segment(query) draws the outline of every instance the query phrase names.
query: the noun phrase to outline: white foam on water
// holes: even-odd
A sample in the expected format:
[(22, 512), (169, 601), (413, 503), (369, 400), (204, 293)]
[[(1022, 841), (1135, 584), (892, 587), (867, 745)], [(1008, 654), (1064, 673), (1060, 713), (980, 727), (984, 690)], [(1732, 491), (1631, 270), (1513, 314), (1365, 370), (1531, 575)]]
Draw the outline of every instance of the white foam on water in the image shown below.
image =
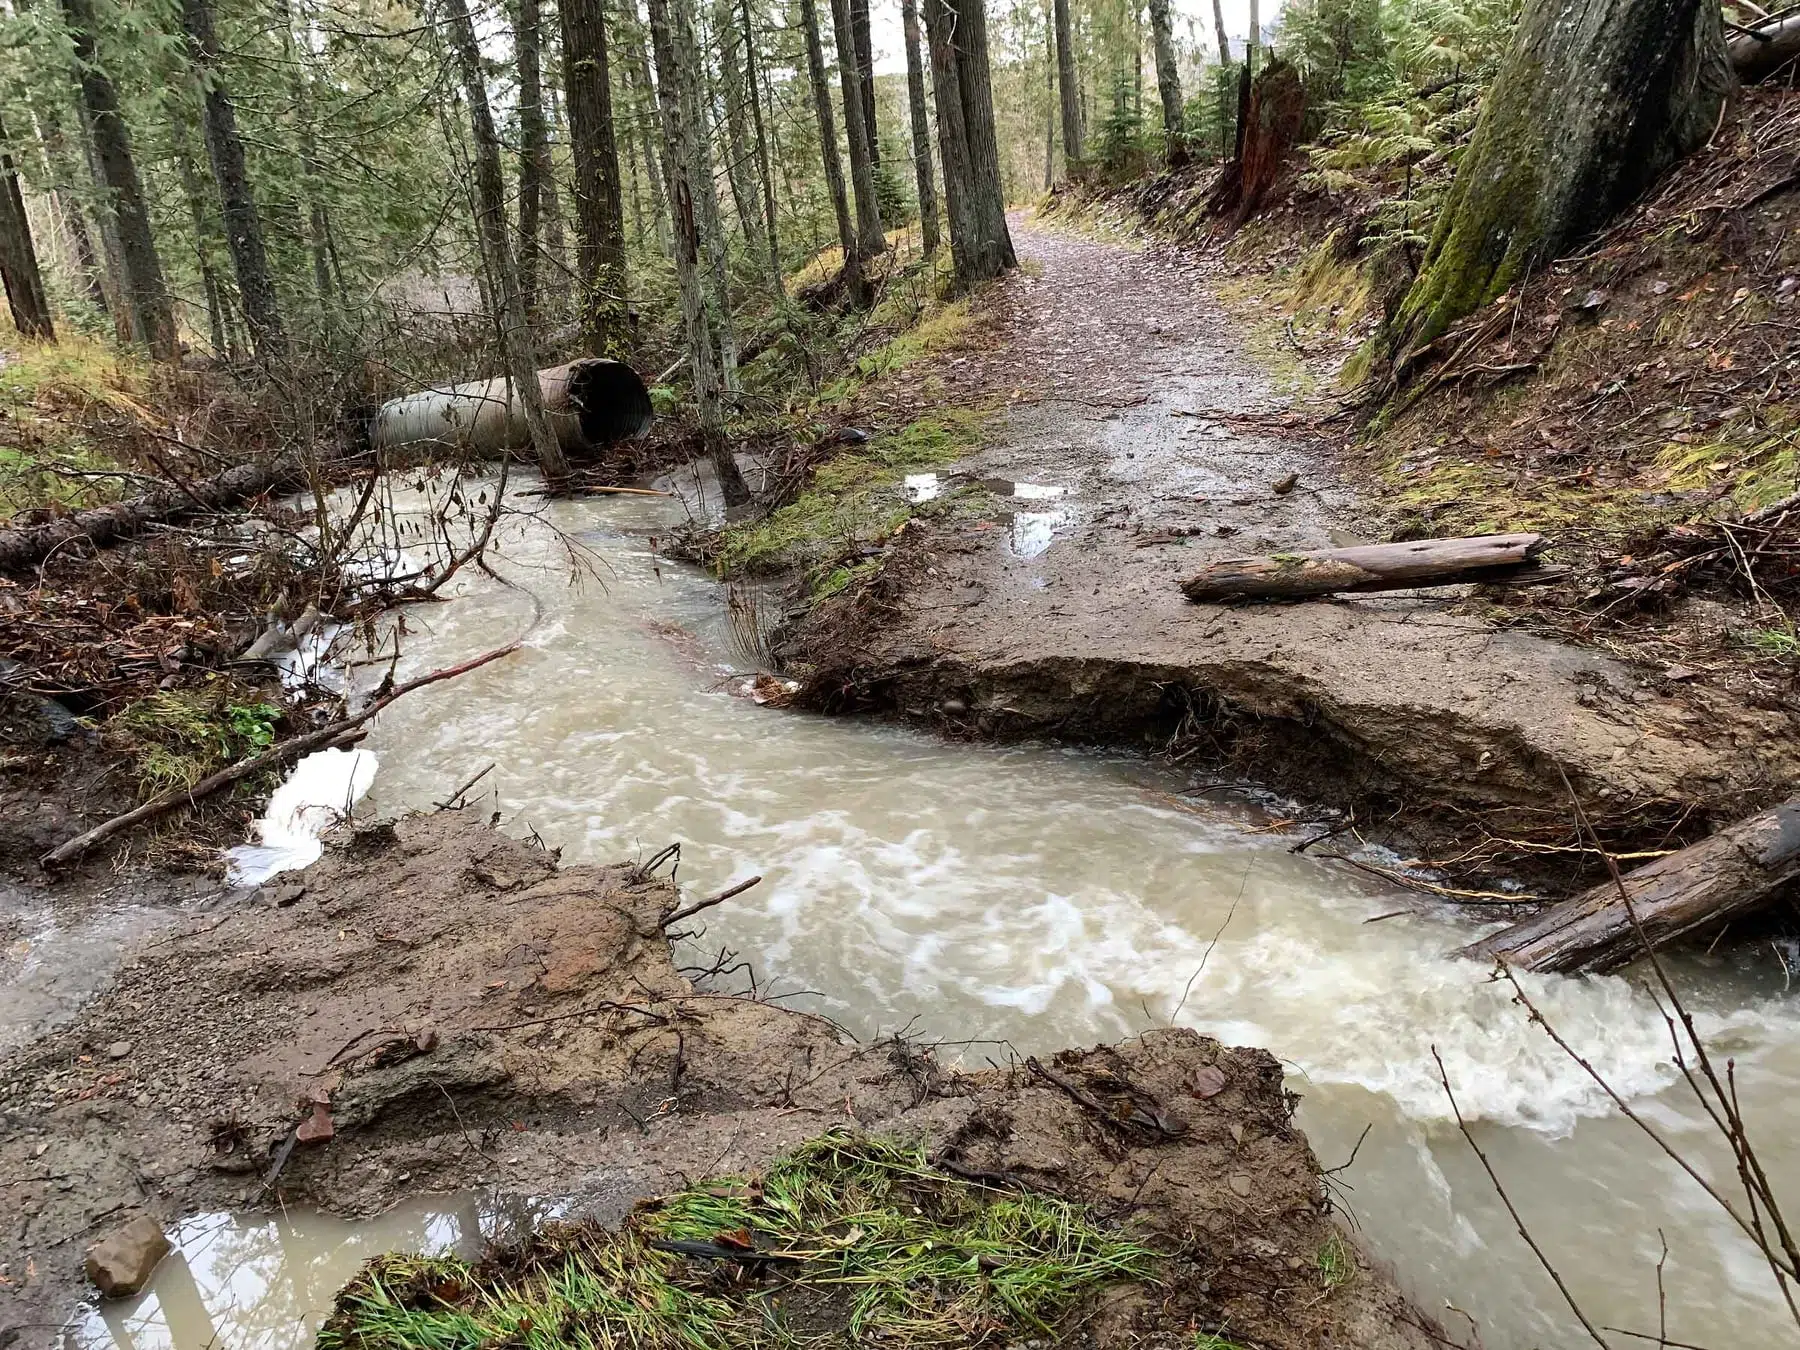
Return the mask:
[(934, 472), (906, 475), (904, 481), (904, 489), (909, 501), (919, 503), (935, 500), (941, 493), (941, 485), (939, 475)]
[(347, 816), (372, 787), (380, 761), (370, 750), (328, 748), (301, 758), (270, 800), (263, 816), (253, 827), (258, 843), (236, 846), (226, 851), (227, 881), (236, 886), (256, 886), (283, 872), (301, 869), (322, 857), (324, 833)]

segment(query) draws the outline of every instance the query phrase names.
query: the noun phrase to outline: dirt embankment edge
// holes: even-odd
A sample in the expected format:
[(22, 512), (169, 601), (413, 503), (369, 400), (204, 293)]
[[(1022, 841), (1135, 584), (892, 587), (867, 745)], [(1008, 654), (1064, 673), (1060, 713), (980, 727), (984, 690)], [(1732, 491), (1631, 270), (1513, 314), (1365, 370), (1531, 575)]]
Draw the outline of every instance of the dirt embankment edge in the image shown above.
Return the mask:
[[(1425, 1347), (1439, 1332), (1364, 1258), (1347, 1279), (1320, 1255), (1346, 1249), (1275, 1059), (1178, 1029), (1048, 1059), (1049, 1076), (1022, 1067), (965, 1074), (897, 1039), (861, 1046), (824, 1018), (694, 986), (677, 968), (664, 922), (679, 900), (670, 882), (634, 867), (570, 867), (460, 811), (368, 828), (338, 841), (319, 864), (175, 938), (144, 948), (79, 1018), (0, 1064), (0, 1166), (18, 1222), (0, 1240), (0, 1268), (10, 1281), (0, 1345), (41, 1343), (84, 1292), (79, 1266), (87, 1246), (134, 1216), (307, 1204), (346, 1214), (373, 1213), (406, 1194), (482, 1187), (575, 1197), (578, 1211), (614, 1222), (636, 1201), (708, 1174), (749, 1173), (824, 1130), (846, 1127), (923, 1141), (936, 1160), (1075, 1200), (1181, 1254), (1200, 1277), (1139, 1317), (1143, 1331), (1229, 1328), (1233, 1338), (1271, 1347)], [(1136, 1132), (1092, 1107), (1153, 1100), (1178, 1130)]]

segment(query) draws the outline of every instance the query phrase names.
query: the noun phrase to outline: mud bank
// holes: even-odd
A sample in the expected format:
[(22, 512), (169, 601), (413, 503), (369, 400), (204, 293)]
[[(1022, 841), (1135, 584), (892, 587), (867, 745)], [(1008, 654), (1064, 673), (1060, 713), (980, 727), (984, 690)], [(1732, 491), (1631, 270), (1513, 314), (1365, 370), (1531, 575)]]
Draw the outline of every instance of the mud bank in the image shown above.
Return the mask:
[[(923, 1142), (936, 1162), (1082, 1202), (1192, 1265), (1193, 1280), (1135, 1316), (1135, 1331), (1217, 1329), (1261, 1346), (1425, 1347), (1440, 1333), (1361, 1257), (1348, 1278), (1320, 1253), (1346, 1247), (1273, 1057), (1174, 1030), (1051, 1060), (1047, 1076), (1019, 1067), (960, 1073), (924, 1047), (891, 1040), (860, 1046), (823, 1018), (699, 987), (678, 970), (663, 925), (680, 898), (668, 880), (633, 866), (559, 868), (552, 853), (502, 834), (471, 812), (438, 812), (342, 837), (311, 870), (222, 905), (183, 934), (147, 945), (80, 1015), (0, 1067), (0, 1166), (14, 1219), (0, 1236), (0, 1272), (9, 1283), (0, 1344), (45, 1344), (84, 1294), (80, 1264), (89, 1243), (142, 1212), (167, 1223), (196, 1210), (262, 1210), (297, 1205), (367, 1215), (410, 1195), (485, 1187), (569, 1199), (572, 1213), (616, 1223), (637, 1199), (670, 1191), (700, 1176), (749, 1172), (829, 1129), (846, 1127)], [(1174, 1130), (1133, 1130), (1109, 1114), (1120, 1101), (1151, 1102)]]
[[(1473, 587), (1283, 604), (1197, 605), (1181, 597), (1178, 581), (1215, 558), (1371, 542), (1380, 526), (1319, 425), (1294, 413), (1295, 393), (1276, 387), (1216, 298), (1220, 264), (1165, 249), (1135, 250), (1018, 222), (1014, 234), (1042, 275), (1011, 278), (995, 300), (994, 349), (948, 374), (950, 396), (974, 397), (1003, 380), (1013, 400), (984, 450), (940, 476), (954, 508), (915, 519), (892, 541), (881, 576), (818, 607), (784, 638), (779, 654), (807, 674), (807, 700), (823, 709), (889, 711), (965, 735), (1111, 741), (1165, 748), (1195, 769), (1245, 777), (1352, 812), (1366, 835), (1441, 859), (1476, 849), (1470, 877), (1514, 874), (1547, 893), (1574, 887), (1596, 867), (1576, 836), (1563, 775), (1616, 847), (1664, 848), (1763, 806), (1800, 782), (1800, 726), (1791, 707), (1759, 707), (1688, 677), (1502, 626)], [(1037, 496), (1021, 503), (1009, 487), (1024, 480)]]

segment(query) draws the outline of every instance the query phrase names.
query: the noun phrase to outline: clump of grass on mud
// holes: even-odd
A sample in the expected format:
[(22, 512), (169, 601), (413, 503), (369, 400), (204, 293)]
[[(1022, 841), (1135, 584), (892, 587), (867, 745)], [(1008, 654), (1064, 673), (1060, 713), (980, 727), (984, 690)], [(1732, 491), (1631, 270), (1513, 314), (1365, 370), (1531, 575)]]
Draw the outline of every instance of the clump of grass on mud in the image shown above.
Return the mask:
[(131, 756), (140, 788), (146, 798), (176, 787), (189, 788), (220, 768), (271, 747), (282, 710), (274, 705), (220, 686), (212, 689), (159, 691), (127, 706), (107, 722), (108, 739)]
[(986, 420), (984, 413), (968, 410), (948, 410), (874, 439), (860, 450), (835, 456), (815, 469), (807, 486), (794, 500), (763, 518), (726, 527), (713, 560), (716, 572), (723, 577), (764, 574), (791, 568), (802, 568), (815, 600), (845, 588), (866, 559), (856, 557), (867, 546), (883, 543), (920, 510), (942, 509), (937, 503), (909, 504), (903, 489), (904, 475), (943, 466), (969, 453), (979, 443)]
[[(317, 1343), (321, 1350), (465, 1350), (494, 1345), (649, 1350), (742, 1350), (815, 1344), (874, 1343), (905, 1347), (973, 1345), (1053, 1333), (1059, 1320), (1104, 1284), (1152, 1279), (1154, 1253), (1100, 1226), (1081, 1206), (1031, 1193), (997, 1193), (934, 1171), (921, 1146), (834, 1133), (804, 1146), (758, 1178), (704, 1182), (639, 1208), (616, 1234), (583, 1225), (548, 1232), (511, 1266), (403, 1256), (378, 1257), (345, 1287)], [(693, 1256), (696, 1246), (721, 1252), (755, 1252), (739, 1262)]]

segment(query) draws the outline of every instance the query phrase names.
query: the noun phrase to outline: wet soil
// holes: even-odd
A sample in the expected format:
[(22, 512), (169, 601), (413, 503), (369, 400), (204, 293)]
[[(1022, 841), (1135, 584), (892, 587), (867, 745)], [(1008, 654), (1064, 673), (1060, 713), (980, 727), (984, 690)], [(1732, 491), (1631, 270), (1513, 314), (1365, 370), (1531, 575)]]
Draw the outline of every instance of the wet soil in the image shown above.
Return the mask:
[[(996, 436), (945, 481), (997, 485), (977, 508), (914, 521), (900, 536), (879, 579), (816, 609), (780, 650), (809, 673), (808, 698), (826, 708), (888, 709), (959, 734), (1068, 737), (1145, 742), (1215, 771), (1237, 772), (1354, 812), (1361, 827), (1445, 855), (1479, 843), (1485, 873), (1512, 871), (1549, 890), (1578, 885), (1592, 868), (1577, 844), (1564, 775), (1613, 842), (1664, 848), (1763, 805), (1800, 781), (1800, 737), (1792, 709), (1754, 707), (1725, 691), (1670, 681), (1661, 669), (1493, 625), (1472, 587), (1266, 604), (1193, 605), (1176, 586), (1211, 559), (1366, 542), (1379, 535), (1351, 470), (1246, 352), (1245, 335), (1216, 298), (1224, 263), (1166, 248), (1104, 242), (1014, 217), (1014, 238), (1025, 268), (998, 287), (985, 351), (956, 357), (940, 372), (951, 401), (1009, 403)], [(1006, 494), (1020, 480), (1063, 491), (1055, 500), (1021, 503)]]
[(1195, 1264), (1196, 1278), (1161, 1305), (1146, 1299), (1123, 1324), (1133, 1335), (1219, 1328), (1258, 1346), (1426, 1347), (1440, 1334), (1365, 1260), (1345, 1281), (1320, 1255), (1337, 1235), (1319, 1168), (1295, 1127), (1279, 1064), (1263, 1050), (1229, 1049), (1185, 1029), (1156, 1032), (1115, 1047), (1059, 1054), (1042, 1074), (1017, 1064), (967, 1074), (898, 1039), (860, 1046), (824, 1018), (697, 986), (676, 968), (664, 924), (680, 899), (672, 883), (637, 866), (559, 868), (552, 852), (511, 838), (471, 811), (448, 811), (348, 833), (309, 871), (190, 915), (187, 930), (144, 945), (108, 989), (66, 1024), (0, 1062), (0, 1167), (11, 1216), (0, 1233), (0, 1345), (47, 1343), (83, 1292), (79, 1266), (88, 1244), (141, 1212), (167, 1222), (194, 1211), (309, 1204), (342, 1214), (372, 1213), (409, 1194), (489, 1186), (572, 1199), (574, 1213), (614, 1222), (636, 1201), (705, 1174), (745, 1172), (832, 1126), (924, 1139), (940, 1163), (1088, 1202)]

